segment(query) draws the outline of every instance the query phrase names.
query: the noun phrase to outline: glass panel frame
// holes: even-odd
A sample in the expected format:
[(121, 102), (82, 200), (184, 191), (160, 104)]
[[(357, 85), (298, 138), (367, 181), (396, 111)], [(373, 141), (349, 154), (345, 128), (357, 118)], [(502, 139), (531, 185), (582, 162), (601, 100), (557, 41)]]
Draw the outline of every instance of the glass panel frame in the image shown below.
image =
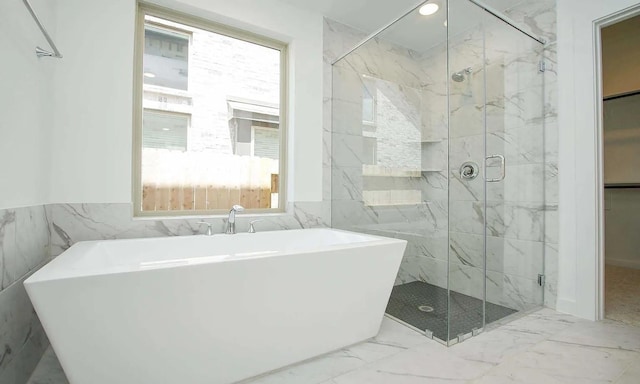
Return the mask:
[[(543, 289), (537, 285), (537, 275), (544, 272), (544, 238), (534, 245), (523, 261), (513, 257), (520, 249), (512, 234), (523, 218), (509, 216), (509, 205), (498, 200), (514, 194), (522, 212), (544, 212), (544, 181), (537, 178), (541, 173), (527, 173), (535, 183), (522, 183), (508, 174), (502, 179), (502, 158), (509, 164), (520, 147), (495, 147), (495, 137), (507, 138), (508, 129), (494, 130), (496, 116), (503, 119), (521, 106), (535, 124), (544, 124), (543, 102), (544, 81), (542, 75), (533, 79), (536, 84), (523, 87), (511, 77), (523, 68), (537, 70), (537, 60), (542, 59), (543, 45), (469, 0), (450, 0), (445, 2), (446, 15), (438, 22), (444, 35), (437, 44), (422, 44), (415, 37), (429, 35), (422, 29), (429, 19), (419, 19), (416, 12), (422, 4), (388, 27), (362, 43), (332, 65), (331, 202), (332, 227), (405, 239), (408, 245), (387, 310), (387, 315), (446, 345), (453, 345), (479, 333), (498, 318), (509, 319), (511, 314), (543, 306)], [(382, 112), (386, 109), (385, 98), (393, 87), (402, 88), (404, 97), (395, 97), (395, 104), (407, 106), (415, 68), (420, 85), (414, 88), (419, 96), (417, 138), (411, 130), (404, 132), (402, 118), (397, 122), (395, 134), (401, 138), (399, 148), (413, 140), (419, 141), (419, 169), (402, 164), (398, 155), (393, 163), (380, 167), (385, 158), (384, 130), (388, 122)], [(425, 206), (416, 206), (410, 214), (399, 205), (391, 205), (379, 193), (386, 183), (399, 189), (406, 179), (419, 179), (420, 200)], [(376, 95), (376, 128), (368, 128), (363, 119), (364, 79), (377, 79), (376, 88), (388, 90)], [(503, 51), (503, 67), (490, 61), (500, 56), (486, 50), (501, 44), (517, 48), (512, 56)], [(370, 142), (373, 137), (380, 146), (375, 161), (370, 161)], [(531, 305), (512, 304), (525, 296), (530, 298)], [(544, 156), (544, 144), (534, 149), (535, 157)], [(537, 127), (535, 139), (544, 143), (543, 131)], [(522, 204), (521, 196), (527, 196), (533, 205)], [(425, 320), (439, 318), (443, 327)], [(544, 234), (543, 219), (536, 231)], [(520, 103), (518, 97), (524, 93), (526, 101)], [(403, 68), (402, 74), (394, 72), (392, 68)], [(534, 155), (525, 151), (518, 156)]]

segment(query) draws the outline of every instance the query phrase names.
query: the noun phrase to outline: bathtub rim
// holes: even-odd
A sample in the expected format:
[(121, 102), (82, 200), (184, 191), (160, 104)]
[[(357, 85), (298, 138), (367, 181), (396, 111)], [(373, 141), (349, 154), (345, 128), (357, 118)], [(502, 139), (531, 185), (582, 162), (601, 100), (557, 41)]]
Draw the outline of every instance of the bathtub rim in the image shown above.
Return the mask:
[[(285, 250), (280, 250), (270, 255), (255, 255), (239, 257), (230, 257), (226, 255), (205, 256), (209, 261), (203, 262), (166, 265), (149, 268), (142, 268), (138, 265), (122, 265), (104, 270), (97, 268), (86, 268), (79, 270), (69, 269), (67, 264), (75, 258), (84, 257), (91, 252), (96, 252), (96, 248), (101, 244), (116, 242), (133, 242), (143, 240), (171, 241), (178, 238), (185, 239), (194, 237), (199, 238), (206, 238), (243, 235), (251, 237), (255, 234), (242, 233), (234, 235), (218, 234), (211, 236), (204, 235), (155, 237), (143, 238), (93, 240), (81, 241), (75, 243), (61, 254), (43, 265), (22, 283), (27, 287), (32, 284), (84, 278), (92, 278), (120, 274), (153, 272), (158, 270), (190, 268), (220, 263), (248, 262), (252, 260), (285, 256), (310, 254), (345, 249), (352, 249), (398, 243), (407, 243), (407, 240), (331, 228), (311, 228), (305, 229), (266, 231), (260, 233), (281, 232), (293, 233), (302, 231), (335, 232), (351, 234), (370, 238), (370, 240), (355, 242), (323, 245), (313, 248)], [(200, 257), (185, 258), (181, 260), (195, 260), (204, 258)]]

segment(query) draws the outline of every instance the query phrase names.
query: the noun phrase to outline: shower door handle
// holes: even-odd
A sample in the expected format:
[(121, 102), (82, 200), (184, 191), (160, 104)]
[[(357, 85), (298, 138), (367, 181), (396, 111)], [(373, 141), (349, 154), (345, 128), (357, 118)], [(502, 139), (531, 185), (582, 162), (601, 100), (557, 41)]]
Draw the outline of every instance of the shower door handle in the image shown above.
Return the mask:
[(486, 157), (485, 160), (485, 176), (486, 174), (486, 161), (492, 159), (499, 159), (500, 161), (500, 176), (497, 178), (490, 179), (486, 178), (486, 182), (499, 182), (503, 180), (504, 180), (506, 173), (505, 161), (505, 157), (504, 156), (499, 154), (494, 154), (496, 155), (491, 155)]

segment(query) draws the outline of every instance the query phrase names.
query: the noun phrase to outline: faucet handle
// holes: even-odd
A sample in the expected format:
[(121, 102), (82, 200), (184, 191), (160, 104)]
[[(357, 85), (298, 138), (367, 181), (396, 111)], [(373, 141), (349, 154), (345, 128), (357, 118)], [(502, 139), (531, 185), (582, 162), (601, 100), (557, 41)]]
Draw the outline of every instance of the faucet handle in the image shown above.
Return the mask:
[(206, 235), (209, 236), (211, 236), (213, 234), (212, 230), (212, 226), (213, 224), (208, 222), (202, 221), (200, 221), (196, 223), (199, 224), (203, 224), (208, 226), (207, 229)]
[(265, 221), (262, 219), (256, 219), (258, 220), (253, 220), (249, 222), (249, 226), (248, 233), (256, 233), (254, 225), (254, 223)]

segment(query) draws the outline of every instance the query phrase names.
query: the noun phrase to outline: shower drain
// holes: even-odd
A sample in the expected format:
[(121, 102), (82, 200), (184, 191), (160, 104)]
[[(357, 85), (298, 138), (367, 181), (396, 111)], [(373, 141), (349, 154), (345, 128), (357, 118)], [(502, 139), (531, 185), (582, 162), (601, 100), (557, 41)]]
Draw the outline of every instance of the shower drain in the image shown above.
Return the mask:
[(419, 310), (423, 312), (427, 312), (427, 313), (435, 311), (434, 310), (434, 308), (430, 306), (424, 305), (422, 305), (418, 307)]

